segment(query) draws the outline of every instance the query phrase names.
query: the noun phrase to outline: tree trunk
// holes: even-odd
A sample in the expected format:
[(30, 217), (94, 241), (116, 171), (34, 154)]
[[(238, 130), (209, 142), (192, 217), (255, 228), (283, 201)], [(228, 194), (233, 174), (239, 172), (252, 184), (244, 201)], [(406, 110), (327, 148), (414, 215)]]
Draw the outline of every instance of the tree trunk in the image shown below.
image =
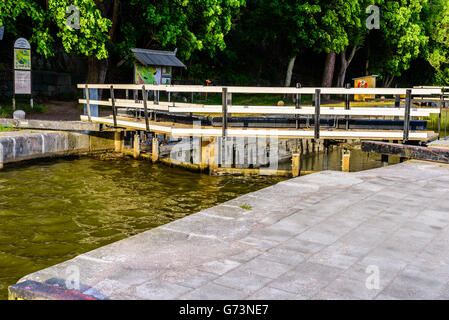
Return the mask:
[[(332, 85), (333, 76), (335, 67), (336, 54), (333, 50), (327, 54), (327, 56), (325, 62), (325, 67), (324, 67), (322, 83), (322, 87), (331, 87)], [(330, 96), (328, 95), (323, 95), (323, 100), (329, 100)]]
[(390, 87), (392, 82), (394, 78), (394, 76), (386, 75), (388, 76), (384, 77), (383, 82), (383, 87), (388, 88)]
[(108, 60), (106, 59), (99, 60), (94, 57), (96, 56), (89, 56), (88, 59), (88, 68), (87, 83), (92, 84), (102, 84), (105, 82), (108, 65)]
[(119, 0), (114, 0), (113, 7), (113, 11), (111, 21), (112, 23), (110, 31), (109, 29), (110, 40), (113, 41), (114, 39), (115, 32), (117, 28), (119, 15), (119, 7), (120, 3)]
[(370, 57), (370, 46), (368, 41), (367, 52), (367, 54), (365, 66), (365, 75), (367, 75), (368, 77), (369, 73)]
[[(85, 83), (92, 84), (104, 84), (105, 82), (107, 72), (108, 68), (108, 61), (107, 59), (99, 60), (94, 57), (96, 56), (89, 56), (88, 59), (88, 69), (87, 82)], [(100, 89), (98, 91), (98, 95), (99, 99), (102, 99), (103, 95), (103, 91), (104, 90)]]
[(346, 60), (345, 53), (346, 50), (340, 53), (340, 69), (337, 80), (337, 87), (344, 87), (345, 78), (346, 76), (346, 72), (348, 65), (348, 61)]
[(296, 58), (296, 55), (291, 58), (290, 59), (287, 70), (286, 74), (285, 83), (285, 87), (289, 87), (291, 84), (291, 80), (294, 66)]
[(340, 70), (338, 76), (337, 83), (337, 87), (344, 87), (345, 85), (345, 80), (347, 69), (352, 61), (358, 48), (359, 47), (355, 46), (352, 49), (350, 54), (348, 58), (346, 57), (346, 53), (347, 49), (345, 48), (340, 54)]
[[(109, 62), (107, 58), (100, 60), (96, 59), (94, 55), (88, 56), (88, 66), (87, 83), (92, 84), (103, 84), (105, 83), (108, 67)], [(102, 13), (103, 18), (107, 16), (112, 7), (112, 17), (109, 19), (112, 21), (112, 25), (109, 31), (110, 40), (113, 40), (118, 23), (120, 2), (119, 0), (115, 0), (103, 1), (95, 0), (96, 5)], [(99, 90), (99, 96), (101, 100), (102, 94), (102, 90)]]
[(327, 54), (327, 55), (324, 68), (322, 82), (322, 87), (331, 87), (332, 85), (333, 76), (335, 67), (336, 54), (333, 50)]

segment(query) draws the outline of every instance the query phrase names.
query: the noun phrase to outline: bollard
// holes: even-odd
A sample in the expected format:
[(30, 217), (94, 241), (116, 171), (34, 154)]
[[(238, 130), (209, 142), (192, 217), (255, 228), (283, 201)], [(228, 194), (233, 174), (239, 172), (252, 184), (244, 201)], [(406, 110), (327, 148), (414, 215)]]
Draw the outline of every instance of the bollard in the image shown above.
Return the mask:
[(137, 159), (140, 155), (140, 136), (137, 132), (134, 136), (133, 153), (133, 157)]
[(214, 175), (215, 174), (217, 170), (217, 166), (215, 163), (215, 139), (213, 138), (210, 139), (209, 148), (209, 162), (208, 160), (209, 166), (209, 173), (210, 175)]
[(343, 150), (342, 163), (342, 171), (345, 172), (349, 172), (350, 166), (350, 151), (346, 150)]
[(0, 142), (0, 170), (2, 170), (4, 165), (3, 164), (4, 159), (3, 156), (3, 146)]
[(120, 131), (115, 131), (114, 134), (114, 142), (115, 152), (119, 153), (122, 152), (123, 146), (122, 132)]
[(210, 141), (200, 138), (201, 140), (201, 144), (200, 148), (201, 152), (200, 159), (201, 161), (200, 166), (200, 170), (203, 171), (207, 168), (209, 161), (209, 155), (208, 150), (210, 142)]
[(323, 162), (322, 166), (323, 170), (328, 170), (328, 161), (329, 151), (329, 147), (327, 142), (326, 141), (323, 145)]
[(389, 156), (384, 154), (383, 154), (381, 155), (381, 159), (383, 167), (384, 167), (388, 166)]
[(300, 160), (301, 158), (299, 153), (293, 153), (292, 156), (292, 175), (293, 177), (297, 177), (300, 176)]
[(151, 158), (153, 163), (157, 162), (159, 157), (159, 142), (157, 138), (155, 136), (152, 140), (152, 156)]

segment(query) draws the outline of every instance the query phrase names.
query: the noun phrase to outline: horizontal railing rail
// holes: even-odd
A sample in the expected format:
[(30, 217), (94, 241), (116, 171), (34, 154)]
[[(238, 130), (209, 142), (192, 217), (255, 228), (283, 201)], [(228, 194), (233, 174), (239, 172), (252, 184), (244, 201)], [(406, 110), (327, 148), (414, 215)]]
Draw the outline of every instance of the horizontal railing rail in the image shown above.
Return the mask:
[[(445, 102), (444, 87), (394, 88), (329, 88), (283, 87), (194, 86), (190, 85), (140, 85), (118, 84), (81, 84), (77, 87), (85, 90), (85, 98), (78, 101), (88, 106), (87, 120), (92, 121), (90, 105), (112, 106), (113, 112), (113, 127), (129, 125), (128, 121), (117, 121), (117, 108), (123, 108), (143, 110), (145, 121), (145, 130), (150, 131), (155, 126), (150, 124), (150, 112), (156, 118), (157, 110), (176, 114), (179, 113), (222, 114), (222, 125), (221, 134), (224, 138), (229, 133), (228, 120), (233, 114), (293, 115), (296, 117), (296, 130), (300, 129), (298, 115), (312, 116), (315, 130), (307, 132), (303, 129), (301, 134), (307, 136), (311, 135), (316, 139), (332, 136), (338, 137), (343, 136), (348, 137), (357, 136), (357, 134), (348, 134), (323, 132), (320, 127), (320, 116), (344, 116), (346, 120), (346, 129), (349, 130), (349, 116), (365, 117), (378, 116), (390, 116), (404, 119), (404, 127), (402, 133), (402, 138), (405, 142), (410, 138), (416, 139), (421, 133), (414, 133), (410, 135), (410, 117), (427, 117), (433, 114), (438, 114), (441, 122), (441, 108)], [(291, 94), (296, 96), (295, 106), (266, 106), (232, 105), (232, 93), (247, 94)], [(380, 106), (376, 107), (351, 107), (349, 95), (391, 95), (396, 97), (395, 107)], [(193, 93), (218, 93), (222, 95), (222, 105), (209, 105), (194, 103), (193, 98)], [(321, 107), (321, 95), (345, 95), (345, 105), (341, 107)], [(414, 97), (433, 99), (439, 102), (439, 108), (419, 107), (411, 107)], [(110, 89), (110, 96), (109, 100), (89, 100), (89, 89)], [(192, 93), (191, 103), (170, 101), (171, 93)], [(173, 128), (168, 131), (173, 134), (196, 134), (193, 129), (179, 128)], [(313, 95), (313, 107), (301, 105), (301, 95)], [(296, 136), (298, 132), (290, 134), (284, 130), (278, 131), (271, 129), (269, 136), (275, 133), (284, 136)], [(114, 90), (126, 90), (126, 99), (116, 99)], [(207, 134), (216, 135), (219, 129), (200, 129), (201, 135)], [(168, 101), (160, 101), (159, 92), (167, 92)], [(373, 137), (372, 133), (358, 133), (360, 137)], [(154, 91), (153, 100), (148, 100), (148, 91)], [(400, 96), (405, 96), (404, 107), (400, 107)], [(239, 135), (237, 128), (232, 130), (232, 135)], [(133, 91), (133, 98), (129, 99), (129, 90)], [(244, 129), (245, 134), (257, 134)], [(142, 100), (137, 99), (141, 91)], [(397, 133), (393, 135), (397, 137)]]
[[(303, 87), (299, 88), (291, 87), (259, 87), (225, 86), (203, 86), (181, 85), (147, 85), (113, 84), (113, 89), (132, 90), (142, 90), (143, 86), (145, 91), (177, 92), (182, 93), (188, 92), (193, 93), (222, 93), (225, 87), (228, 93), (267, 94), (315, 94), (316, 90), (319, 89), (322, 95), (405, 95), (408, 90), (412, 90), (412, 95), (440, 95), (443, 89), (434, 87), (428, 88), (353, 88)], [(85, 89), (86, 85), (90, 89), (111, 89), (111, 84), (78, 84), (78, 88)]]

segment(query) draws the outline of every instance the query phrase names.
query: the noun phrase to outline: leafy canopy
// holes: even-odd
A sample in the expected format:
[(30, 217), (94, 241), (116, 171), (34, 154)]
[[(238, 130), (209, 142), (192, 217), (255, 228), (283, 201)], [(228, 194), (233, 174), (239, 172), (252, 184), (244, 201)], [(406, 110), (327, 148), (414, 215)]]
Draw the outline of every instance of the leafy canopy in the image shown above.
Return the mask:
[[(111, 39), (109, 32), (113, 22), (99, 8), (99, 4), (109, 3), (114, 0), (48, 0), (48, 10), (45, 1), (21, 0), (1, 0), (0, 5), (0, 25), (5, 25), (8, 32), (17, 35), (22, 34), (26, 31), (30, 34), (30, 40), (36, 47), (37, 52), (47, 57), (53, 55), (55, 42), (59, 39), (66, 52), (90, 56), (94, 55), (98, 59), (108, 58), (110, 48), (124, 56), (129, 53), (129, 48), (137, 46), (139, 42), (162, 48), (171, 47), (179, 47), (182, 56), (188, 58), (194, 50), (206, 50), (213, 54), (217, 49), (221, 50), (225, 48), (224, 35), (231, 29), (232, 17), (240, 6), (244, 4), (245, 0), (139, 0), (121, 1), (119, 22), (119, 40)], [(80, 29), (73, 29), (66, 24), (67, 17), (66, 8), (72, 5), (78, 6), (80, 10)], [(32, 26), (32, 30), (26, 30), (26, 26)], [(27, 21), (20, 25), (19, 21)]]

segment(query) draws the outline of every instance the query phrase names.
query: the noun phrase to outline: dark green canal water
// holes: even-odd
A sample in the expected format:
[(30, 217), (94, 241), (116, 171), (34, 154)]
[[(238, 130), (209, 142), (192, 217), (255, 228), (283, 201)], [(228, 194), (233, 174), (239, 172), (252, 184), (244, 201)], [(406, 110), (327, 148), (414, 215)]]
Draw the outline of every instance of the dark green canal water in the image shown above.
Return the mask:
[[(88, 158), (57, 159), (8, 165), (0, 173), (0, 299), (7, 299), (7, 286), (16, 283), (18, 279), (30, 273), (64, 261), (85, 252), (183, 217), (190, 214), (226, 201), (243, 194), (269, 186), (283, 179), (274, 177), (213, 177), (206, 175), (130, 159), (104, 160)], [(351, 172), (380, 166), (379, 158), (370, 156), (360, 151), (352, 151)], [(322, 170), (322, 155), (318, 154), (303, 158), (303, 170)], [(329, 170), (340, 170), (341, 160), (341, 151), (337, 150), (329, 153)]]
[(62, 159), (7, 166), (0, 174), (0, 299), (7, 299), (7, 286), (13, 284), (24, 275), (66, 260), (82, 253), (169, 222), (244, 194), (270, 185), (282, 179), (273, 177), (248, 178), (238, 177), (212, 177), (179, 169), (150, 164), (146, 161), (125, 160), (105, 161), (87, 158), (70, 160)]

